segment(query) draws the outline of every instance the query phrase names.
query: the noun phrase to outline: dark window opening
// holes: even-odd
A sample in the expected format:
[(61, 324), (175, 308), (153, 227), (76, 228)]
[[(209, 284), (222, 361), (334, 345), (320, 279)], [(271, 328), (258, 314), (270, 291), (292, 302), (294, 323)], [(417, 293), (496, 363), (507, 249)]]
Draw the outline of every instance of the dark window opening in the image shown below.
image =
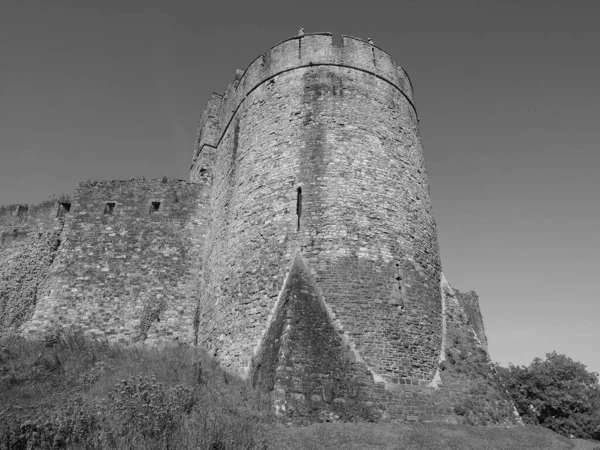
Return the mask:
[(297, 229), (299, 232), (300, 228), (301, 219), (302, 207), (302, 191), (301, 187), (297, 187), (297, 206), (296, 210), (297, 218)]
[(69, 202), (59, 202), (58, 205), (57, 213), (57, 217), (62, 217), (69, 212), (71, 207), (71, 203)]
[(151, 202), (150, 211), (150, 213), (154, 213), (159, 211), (160, 205), (162, 203), (158, 202)]
[(104, 214), (107, 214), (112, 215), (114, 211), (115, 205), (115, 203), (113, 202), (107, 202), (105, 205)]
[(22, 216), (26, 215), (28, 211), (28, 207), (26, 206), (19, 205), (16, 210), (15, 213), (15, 215), (19, 217)]

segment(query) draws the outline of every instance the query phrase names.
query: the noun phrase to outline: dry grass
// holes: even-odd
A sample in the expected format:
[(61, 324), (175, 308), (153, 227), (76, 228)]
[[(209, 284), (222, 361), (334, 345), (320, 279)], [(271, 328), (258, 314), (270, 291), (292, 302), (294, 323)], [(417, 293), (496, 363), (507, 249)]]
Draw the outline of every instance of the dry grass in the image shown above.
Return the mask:
[(247, 383), (224, 372), (199, 349), (186, 346), (175, 346), (161, 349), (107, 344), (86, 339), (80, 336), (66, 336), (58, 339), (50, 346), (44, 341), (29, 341), (13, 337), (2, 341), (0, 349), (0, 449), (39, 448), (105, 448), (142, 449), (185, 448), (240, 449), (265, 448), (266, 426), (273, 423), (268, 397), (252, 389)]

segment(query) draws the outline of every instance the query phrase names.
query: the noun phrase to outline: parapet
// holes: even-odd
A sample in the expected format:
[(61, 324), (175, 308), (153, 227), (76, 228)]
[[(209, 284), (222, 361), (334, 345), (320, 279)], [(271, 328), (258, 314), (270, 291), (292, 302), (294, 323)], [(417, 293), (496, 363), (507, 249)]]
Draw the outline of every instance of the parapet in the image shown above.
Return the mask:
[(0, 229), (14, 227), (31, 226), (39, 228), (52, 228), (56, 218), (62, 216), (65, 206), (63, 205), (70, 205), (70, 201), (48, 200), (36, 205), (17, 204), (0, 206)]
[(196, 200), (198, 187), (195, 183), (165, 177), (154, 179), (140, 179), (101, 181), (84, 181), (79, 183), (74, 194), (72, 213), (80, 220), (87, 216), (87, 220), (131, 218), (146, 218), (153, 221), (159, 221), (167, 219), (187, 219), (196, 206)]
[(414, 108), (412, 85), (405, 71), (397, 65), (390, 55), (371, 43), (361, 39), (346, 35), (342, 36), (342, 46), (334, 45), (331, 33), (319, 33), (306, 34), (289, 38), (271, 48), (270, 52), (258, 56), (240, 76), (237, 72), (235, 79), (229, 86), (223, 96), (214, 93), (209, 100), (207, 106), (200, 119), (194, 155), (194, 161), (205, 145), (216, 147), (235, 113), (248, 95), (261, 84), (282, 73), (299, 68), (324, 65), (353, 68), (368, 73), (389, 83), (400, 91)]

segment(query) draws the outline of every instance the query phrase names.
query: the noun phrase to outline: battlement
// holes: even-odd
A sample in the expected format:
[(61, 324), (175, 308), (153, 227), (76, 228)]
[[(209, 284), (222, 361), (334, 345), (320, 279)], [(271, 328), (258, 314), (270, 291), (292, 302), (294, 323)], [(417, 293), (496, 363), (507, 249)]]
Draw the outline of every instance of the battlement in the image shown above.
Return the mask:
[(9, 232), (16, 228), (22, 229), (24, 227), (41, 228), (52, 228), (57, 217), (63, 216), (66, 208), (70, 207), (70, 201), (53, 200), (45, 201), (37, 205), (16, 204), (0, 206), (0, 234), (4, 232)]
[(372, 43), (352, 36), (343, 35), (341, 46), (333, 44), (332, 33), (319, 32), (290, 37), (271, 48), (270, 52), (258, 56), (246, 69), (242, 74), (238, 73), (223, 95), (212, 94), (199, 122), (194, 158), (194, 163), (205, 145), (216, 148), (236, 112), (248, 96), (260, 85), (281, 74), (292, 70), (319, 65), (345, 67), (369, 73), (393, 86), (403, 94), (414, 109), (412, 84), (406, 72), (398, 66), (390, 55)]

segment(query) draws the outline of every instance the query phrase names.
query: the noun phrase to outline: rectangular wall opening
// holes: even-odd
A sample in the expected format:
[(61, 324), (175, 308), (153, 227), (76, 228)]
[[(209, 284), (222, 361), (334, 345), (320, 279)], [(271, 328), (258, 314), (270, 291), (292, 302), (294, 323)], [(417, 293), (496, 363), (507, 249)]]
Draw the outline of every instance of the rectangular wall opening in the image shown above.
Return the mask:
[(151, 202), (150, 210), (150, 214), (158, 212), (160, 208), (161, 203), (153, 201), (154, 202)]
[(71, 207), (71, 203), (69, 202), (59, 202), (58, 205), (57, 213), (57, 217), (61, 217), (68, 213), (69, 212)]
[(23, 205), (19, 205), (16, 209), (14, 215), (20, 217), (21, 217), (27, 214), (28, 210), (28, 206)]
[(105, 205), (104, 214), (107, 215), (111, 215), (114, 213), (115, 203), (113, 202), (107, 202)]

